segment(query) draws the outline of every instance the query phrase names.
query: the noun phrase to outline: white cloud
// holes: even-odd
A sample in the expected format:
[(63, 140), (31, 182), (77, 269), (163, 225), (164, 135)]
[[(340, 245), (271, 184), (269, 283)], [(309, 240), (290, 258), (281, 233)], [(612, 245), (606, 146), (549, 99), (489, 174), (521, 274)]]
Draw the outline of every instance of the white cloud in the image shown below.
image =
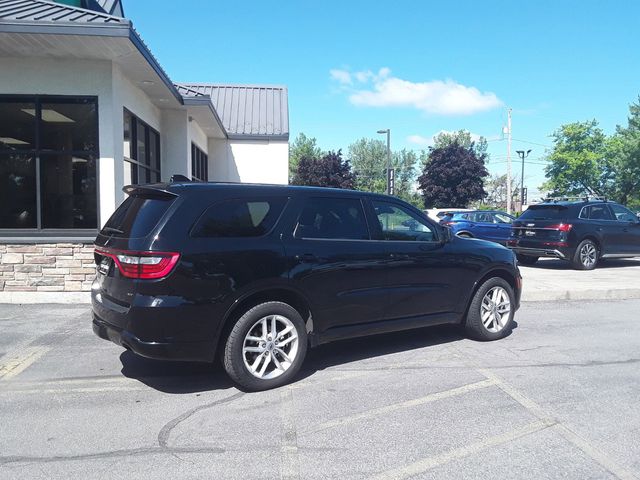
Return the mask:
[(336, 69), (332, 69), (330, 72), (331, 79), (337, 81), (343, 85), (351, 85), (352, 83), (351, 73), (345, 70)]
[[(435, 142), (435, 138), (441, 134), (453, 134), (458, 133), (455, 131), (441, 130), (429, 137), (418, 135), (411, 135), (406, 138), (407, 142), (418, 145), (423, 146), (432, 146)], [(472, 142), (478, 142), (482, 136), (473, 132), (469, 132)]]
[(349, 101), (356, 106), (381, 107), (408, 107), (417, 109), (427, 113), (445, 115), (469, 115), (503, 106), (503, 102), (493, 92), (481, 92), (478, 88), (459, 84), (452, 80), (436, 80), (424, 82), (413, 82), (392, 76), (390, 69), (385, 67), (374, 73), (368, 70), (352, 73), (345, 70), (330, 70), (331, 78), (338, 81), (343, 85), (351, 85), (354, 79), (363, 86), (350, 90)]

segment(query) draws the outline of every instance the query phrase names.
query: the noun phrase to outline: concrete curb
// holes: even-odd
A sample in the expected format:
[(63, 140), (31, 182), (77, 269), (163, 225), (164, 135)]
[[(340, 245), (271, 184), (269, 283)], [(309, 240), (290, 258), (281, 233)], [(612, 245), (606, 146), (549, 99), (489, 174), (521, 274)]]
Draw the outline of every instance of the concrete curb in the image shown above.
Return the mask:
[(91, 302), (90, 292), (6, 292), (0, 292), (0, 304), (85, 304), (89, 305)]
[(567, 300), (615, 300), (640, 299), (640, 288), (601, 289), (565, 290), (527, 290), (525, 285), (522, 296), (521, 301), (526, 302), (556, 301)]

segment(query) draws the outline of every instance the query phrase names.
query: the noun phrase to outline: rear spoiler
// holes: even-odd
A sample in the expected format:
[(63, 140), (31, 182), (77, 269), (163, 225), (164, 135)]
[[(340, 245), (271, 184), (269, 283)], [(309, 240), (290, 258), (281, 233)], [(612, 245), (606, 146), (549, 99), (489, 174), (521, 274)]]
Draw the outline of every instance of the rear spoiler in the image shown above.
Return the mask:
[(146, 196), (161, 197), (178, 197), (177, 194), (166, 189), (167, 185), (163, 184), (159, 184), (155, 185), (130, 185), (123, 187), (122, 191), (128, 195)]

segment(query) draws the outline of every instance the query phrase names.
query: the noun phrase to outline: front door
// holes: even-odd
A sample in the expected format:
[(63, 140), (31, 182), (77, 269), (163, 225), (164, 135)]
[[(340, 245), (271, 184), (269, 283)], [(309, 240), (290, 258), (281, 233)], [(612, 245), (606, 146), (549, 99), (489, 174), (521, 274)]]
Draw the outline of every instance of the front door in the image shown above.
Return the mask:
[(620, 232), (620, 236), (619, 240), (620, 246), (620, 253), (640, 255), (640, 222), (635, 214), (626, 208), (620, 205), (614, 204), (610, 204), (610, 207), (613, 213), (617, 227)]
[(455, 311), (458, 306), (464, 286), (460, 281), (460, 273), (456, 255), (450, 255), (446, 252), (448, 245), (440, 241), (437, 227), (404, 206), (392, 201), (376, 200), (371, 202), (379, 225), (380, 234), (388, 254), (388, 285), (389, 304), (385, 316), (387, 320), (401, 319)]
[(300, 198), (299, 214), (293, 235), (286, 243), (286, 255), (294, 264), (291, 275), (311, 303), (314, 326), (317, 333), (326, 332), (329, 328), (372, 322), (383, 319), (383, 311), (387, 303), (385, 262), (387, 258), (382, 242), (371, 239), (362, 201), (356, 196), (341, 197), (312, 197)]

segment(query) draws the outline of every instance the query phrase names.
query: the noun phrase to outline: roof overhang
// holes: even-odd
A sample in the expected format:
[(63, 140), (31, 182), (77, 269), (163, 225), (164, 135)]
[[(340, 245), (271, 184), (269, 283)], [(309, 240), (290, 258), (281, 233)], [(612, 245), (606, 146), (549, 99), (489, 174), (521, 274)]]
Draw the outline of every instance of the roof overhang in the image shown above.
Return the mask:
[(189, 116), (195, 119), (198, 124), (204, 131), (208, 138), (214, 138), (225, 139), (229, 137), (211, 101), (210, 97), (205, 96), (199, 97), (191, 97), (183, 98), (183, 103), (188, 109)]
[(135, 30), (130, 22), (107, 24), (80, 24), (53, 22), (0, 21), (0, 57), (13, 57), (68, 58), (98, 60), (111, 60), (120, 67), (126, 76), (146, 93), (154, 104), (160, 108), (173, 107), (184, 104), (182, 97), (156, 59), (151, 53)]

